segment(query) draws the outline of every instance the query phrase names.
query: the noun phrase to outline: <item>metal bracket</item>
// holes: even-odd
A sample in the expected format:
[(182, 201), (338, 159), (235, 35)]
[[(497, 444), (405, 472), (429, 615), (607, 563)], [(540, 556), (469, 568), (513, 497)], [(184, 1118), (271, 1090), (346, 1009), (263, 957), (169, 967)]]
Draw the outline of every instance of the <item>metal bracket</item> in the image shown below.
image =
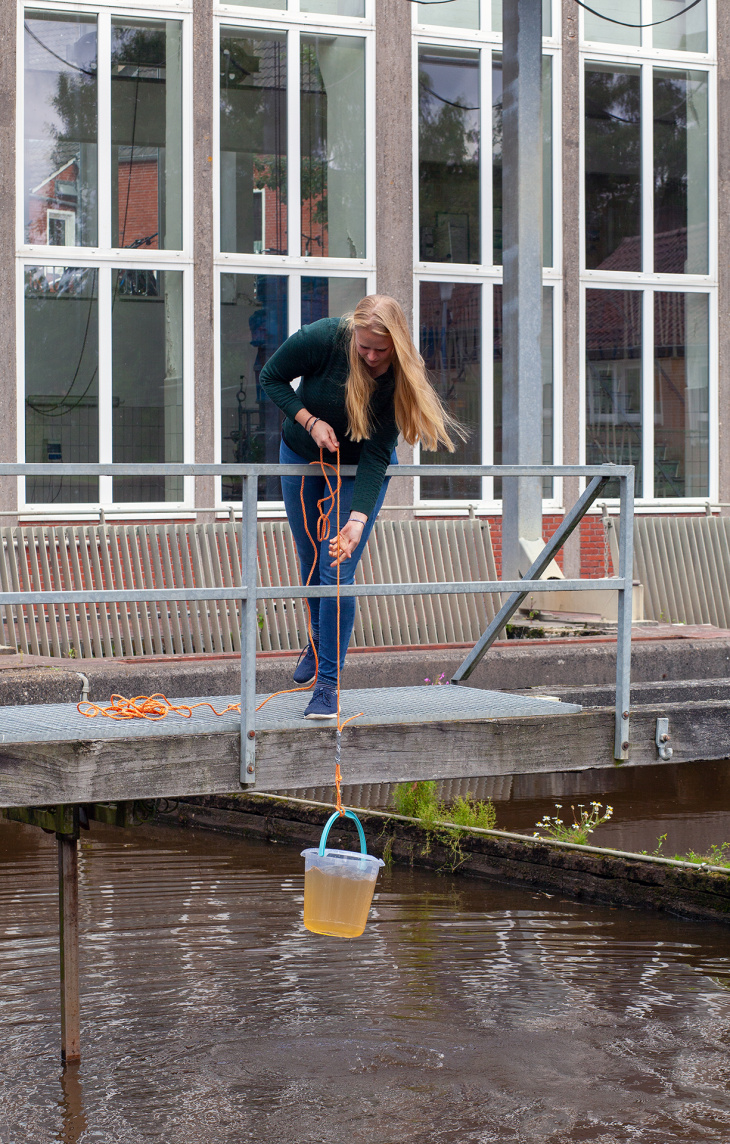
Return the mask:
[(673, 753), (672, 747), (668, 745), (670, 739), (668, 718), (657, 718), (656, 725), (655, 741), (659, 757), (662, 761), (667, 761), (671, 760)]

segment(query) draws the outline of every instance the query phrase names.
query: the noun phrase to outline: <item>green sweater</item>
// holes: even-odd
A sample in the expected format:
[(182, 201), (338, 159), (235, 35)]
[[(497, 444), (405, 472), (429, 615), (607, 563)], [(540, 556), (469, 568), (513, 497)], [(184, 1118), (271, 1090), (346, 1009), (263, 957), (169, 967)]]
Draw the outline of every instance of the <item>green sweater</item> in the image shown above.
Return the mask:
[[(340, 444), (341, 465), (358, 465), (351, 510), (370, 515), (378, 498), (398, 435), (394, 409), (395, 382), (392, 367), (378, 379), (371, 401), (372, 436), (356, 444), (347, 437), (347, 418), (345, 406), (345, 385), (349, 371), (347, 331), (340, 329), (340, 318), (326, 318), (304, 327), (287, 339), (265, 364), (260, 375), (260, 382), (267, 394), (286, 414), (283, 430), (284, 440), (290, 448), (308, 461), (319, 459), (319, 449), (305, 429), (294, 419), (298, 411), (304, 408), (331, 425)], [(336, 455), (325, 451), (324, 460), (335, 464)], [(291, 382), (299, 376), (303, 379), (297, 391), (292, 388)]]

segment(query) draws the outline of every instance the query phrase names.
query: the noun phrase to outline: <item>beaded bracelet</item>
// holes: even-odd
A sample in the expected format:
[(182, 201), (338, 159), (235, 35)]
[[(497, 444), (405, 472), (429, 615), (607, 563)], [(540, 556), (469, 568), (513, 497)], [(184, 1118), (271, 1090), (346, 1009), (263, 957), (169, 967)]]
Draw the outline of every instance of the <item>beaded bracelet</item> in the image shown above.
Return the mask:
[(308, 431), (309, 435), (311, 436), (314, 425), (321, 419), (318, 417), (316, 417), (307, 431)]
[(311, 414), (304, 426), (306, 432), (310, 433), (310, 426), (316, 419), (315, 415)]

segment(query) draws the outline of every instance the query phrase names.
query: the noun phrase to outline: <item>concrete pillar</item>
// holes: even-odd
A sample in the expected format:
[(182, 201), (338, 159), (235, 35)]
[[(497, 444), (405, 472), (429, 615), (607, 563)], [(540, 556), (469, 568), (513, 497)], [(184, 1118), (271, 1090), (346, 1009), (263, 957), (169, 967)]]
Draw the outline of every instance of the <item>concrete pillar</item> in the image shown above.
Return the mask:
[[(414, 194), (418, 193), (413, 181), (412, 154), (412, 118), (413, 94), (412, 87), (410, 6), (391, 0), (376, 0), (376, 227), (377, 291), (394, 296), (400, 303), (409, 319), (413, 321), (413, 250)], [(385, 504), (411, 504), (413, 500), (413, 479), (396, 478), (391, 480)], [(413, 448), (402, 443), (397, 449), (400, 463), (413, 463)]]
[[(193, 174), (194, 262), (193, 281), (195, 316), (194, 350), (195, 444), (195, 462), (213, 462), (215, 445), (214, 400), (214, 329), (213, 298), (214, 277), (213, 258), (213, 115), (218, 104), (210, 95), (216, 88), (218, 76), (213, 51), (213, 0), (196, 0), (193, 9)], [(203, 506), (214, 505), (215, 487), (214, 478), (196, 478), (195, 504)], [(198, 514), (198, 520), (202, 522), (214, 520), (213, 513)]]
[[(730, 305), (730, 218), (724, 206), (730, 195), (730, 120), (722, 110), (727, 107), (730, 100), (730, 7), (726, 4), (717, 4), (718, 107), (721, 112), (718, 116), (717, 154), (718, 170), (718, 200), (720, 207), (718, 214), (719, 322), (719, 408), (717, 433), (719, 437), (719, 499), (721, 503), (730, 503), (730, 437), (728, 433), (730, 426), (730, 330), (726, 318)], [(710, 139), (710, 151), (715, 145), (715, 140)], [(711, 372), (716, 368), (711, 358)], [(723, 514), (730, 513), (729, 509), (722, 509)]]
[[(15, 178), (16, 156), (15, 136), (16, 124), (16, 44), (18, 24), (16, 6), (5, 2), (0, 7), (0, 57), (3, 63), (0, 73), (0, 148), (3, 158), (0, 168), (0, 195), (5, 206), (0, 215), (0, 263), (4, 271), (0, 279), (0, 358), (4, 367), (4, 374), (0, 388), (0, 419), (4, 428), (0, 440), (0, 461), (17, 462), (16, 347), (15, 211), (13, 206), (16, 198)], [(17, 510), (16, 478), (4, 477), (0, 479), (0, 511)], [(17, 516), (0, 516), (0, 525), (17, 524)]]
[[(542, 98), (542, 0), (512, 0), (504, 6), (503, 96), (503, 201), (504, 241), (503, 332), (503, 457), (506, 464), (540, 464), (542, 460), (542, 373), (541, 350), (542, 303)], [(504, 480), (503, 502), (502, 557), (503, 576), (512, 579), (528, 569), (520, 551), (520, 539), (535, 541), (542, 538), (542, 493), (540, 477)]]
[[(580, 68), (579, 49), (579, 9), (573, 0), (563, 0), (562, 24), (562, 196), (563, 294), (563, 371), (562, 384), (563, 406), (563, 464), (579, 463), (580, 439), (580, 425), (579, 421), (581, 362), (580, 323)], [(580, 576), (580, 532), (578, 528), (564, 545), (564, 573), (569, 578)], [(579, 493), (579, 478), (564, 478), (563, 483), (563, 502), (567, 509), (577, 500)], [(559, 153), (556, 148), (555, 161), (559, 161)]]

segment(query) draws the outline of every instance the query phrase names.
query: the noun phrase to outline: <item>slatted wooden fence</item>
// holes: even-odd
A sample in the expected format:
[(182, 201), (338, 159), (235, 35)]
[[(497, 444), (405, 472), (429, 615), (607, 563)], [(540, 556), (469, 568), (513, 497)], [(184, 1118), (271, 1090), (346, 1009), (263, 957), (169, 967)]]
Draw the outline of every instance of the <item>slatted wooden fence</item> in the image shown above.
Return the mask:
[[(5, 590), (63, 590), (235, 586), (241, 584), (240, 532), (232, 521), (207, 524), (105, 525), (1, 528), (0, 585)], [(1, 610), (4, 643), (34, 655), (96, 657), (235, 652), (240, 650), (239, 606), (236, 601), (172, 601), (165, 604), (138, 602), (52, 606), (5, 606)], [(472, 519), (451, 521), (377, 521), (358, 572), (359, 583), (435, 582), (497, 579), (488, 525)], [(394, 646), (475, 641), (493, 616), (500, 597), (466, 594), (457, 596), (362, 598), (358, 601), (353, 646)], [(284, 521), (258, 524), (259, 584), (270, 586), (300, 584), (299, 571), (289, 525)], [(259, 603), (259, 646), (261, 650), (297, 650), (306, 642), (305, 602), (283, 598)]]

